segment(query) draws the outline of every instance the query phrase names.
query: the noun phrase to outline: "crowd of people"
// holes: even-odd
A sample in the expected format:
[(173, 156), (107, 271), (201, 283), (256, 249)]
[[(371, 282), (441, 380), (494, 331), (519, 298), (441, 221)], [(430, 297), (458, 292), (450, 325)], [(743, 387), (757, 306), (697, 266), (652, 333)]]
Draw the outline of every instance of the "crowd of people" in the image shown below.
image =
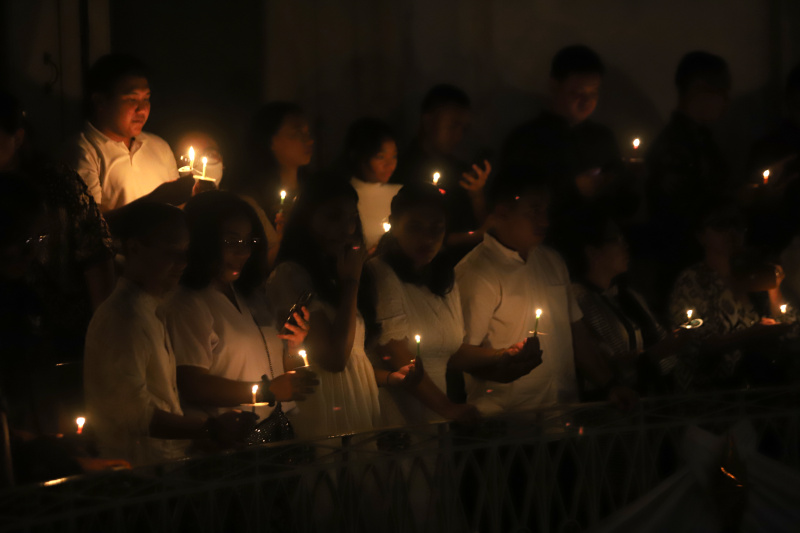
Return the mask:
[[(57, 156), (39, 153), (29, 139), (25, 112), (14, 95), (0, 93), (0, 325), (3, 329), (0, 392), (18, 479), (28, 480), (120, 464), (145, 465), (238, 445), (319, 437), (446, 420), (469, 424), (487, 416), (584, 401), (607, 401), (626, 411), (643, 396), (783, 384), (796, 379), (794, 311), (800, 303), (800, 227), (796, 213), (800, 144), (800, 67), (791, 72), (786, 89), (788, 117), (774, 132), (754, 144), (748, 169), (729, 168), (709, 129), (724, 114), (732, 83), (723, 58), (701, 51), (685, 54), (676, 71), (677, 110), (641, 161), (623, 158), (611, 129), (591, 120), (603, 85), (604, 63), (592, 49), (578, 44), (560, 50), (552, 60), (547, 110), (510, 133), (498, 158), (462, 161), (455, 155), (470, 122), (470, 98), (461, 88), (445, 84), (432, 87), (421, 102), (418, 134), (407, 143), (383, 120), (367, 116), (352, 123), (335, 164), (311, 172), (315, 143), (302, 107), (292, 102), (269, 102), (255, 113), (240, 153), (223, 158), (211, 131), (186, 134), (193, 150), (176, 155), (163, 139), (144, 130), (151, 110), (148, 70), (137, 58), (114, 53), (97, 61), (86, 76), (86, 123)], [(89, 440), (54, 436), (75, 432), (75, 416), (83, 415)]]

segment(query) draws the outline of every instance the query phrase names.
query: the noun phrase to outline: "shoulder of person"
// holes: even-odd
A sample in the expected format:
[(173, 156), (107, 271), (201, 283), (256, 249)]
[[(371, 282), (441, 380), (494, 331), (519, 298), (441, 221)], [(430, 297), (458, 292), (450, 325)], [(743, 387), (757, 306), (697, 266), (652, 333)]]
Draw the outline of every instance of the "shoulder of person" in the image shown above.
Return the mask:
[(163, 304), (163, 308), (168, 316), (178, 313), (209, 308), (208, 299), (208, 292), (211, 288), (201, 289), (193, 289), (179, 285), (168, 297)]

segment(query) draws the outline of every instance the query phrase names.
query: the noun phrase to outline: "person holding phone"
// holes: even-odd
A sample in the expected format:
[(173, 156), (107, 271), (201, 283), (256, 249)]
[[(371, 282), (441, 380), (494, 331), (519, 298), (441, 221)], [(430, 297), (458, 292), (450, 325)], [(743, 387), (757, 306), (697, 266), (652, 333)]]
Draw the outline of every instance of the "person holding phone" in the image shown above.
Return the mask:
[[(296, 354), (308, 332), (308, 311), (294, 314), (297, 325), (273, 323), (270, 302), (263, 300), (263, 284), (265, 279), (267, 243), (257, 217), (250, 205), (232, 193), (214, 190), (194, 197), (185, 207), (191, 237), (186, 266), (179, 288), (167, 303), (166, 317), (177, 365), (177, 380), (182, 402), (186, 409), (214, 415), (252, 402), (252, 386), (258, 385), (256, 401), (267, 405), (256, 406), (255, 411), (262, 419), (272, 414), (276, 402), (283, 402), (282, 409), (289, 413), (294, 406), (293, 401), (300, 401), (313, 394), (317, 381), (308, 369), (288, 370), (300, 364)], [(284, 327), (290, 331), (286, 334), (278, 333)]]
[(320, 380), (319, 392), (309, 398), (293, 419), (296, 435), (303, 438), (369, 430), (382, 423), (377, 387), (416, 387), (423, 372), (413, 364), (406, 364), (393, 371), (373, 366), (367, 357), (365, 345), (375, 337), (375, 290), (368, 271), (361, 272), (366, 254), (357, 206), (358, 196), (349, 183), (332, 180), (311, 182), (301, 191), (286, 227), (277, 265), (268, 282), (268, 294), (282, 318), (299, 295), (312, 290), (315, 296), (310, 305), (310, 331), (305, 344), (310, 365)]

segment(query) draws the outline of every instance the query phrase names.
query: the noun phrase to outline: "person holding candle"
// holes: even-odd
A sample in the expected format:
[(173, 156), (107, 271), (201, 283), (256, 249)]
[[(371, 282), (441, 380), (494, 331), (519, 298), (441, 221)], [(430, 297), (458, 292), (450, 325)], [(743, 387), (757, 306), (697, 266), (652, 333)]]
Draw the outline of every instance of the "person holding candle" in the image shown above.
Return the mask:
[(595, 205), (605, 209), (617, 219), (630, 217), (637, 210), (639, 202), (630, 184), (630, 175), (624, 168), (616, 139), (609, 128), (590, 119), (599, 101), (605, 69), (601, 58), (589, 47), (582, 45), (572, 45), (559, 50), (553, 58), (550, 71), (548, 109), (542, 111), (538, 117), (519, 126), (511, 133), (504, 144), (501, 160), (503, 172), (525, 173), (548, 177), (553, 196), (551, 212), (556, 220), (563, 210), (573, 208), (578, 204)]
[(417, 400), (409, 399), (409, 392), (403, 390), (381, 391), (381, 404), (385, 422), (392, 425), (399, 423), (389, 415), (398, 409), (406, 423), (416, 424), (437, 419), (474, 420), (478, 412), (473, 405), (454, 403), (448, 399), (446, 373), (451, 356), (461, 350), (482, 350), (463, 345), (464, 328), (459, 291), (453, 268), (442, 253), (446, 230), (446, 201), (435, 186), (427, 183), (405, 185), (391, 202), (391, 229), (378, 248), (376, 256), (368, 264), (375, 277), (377, 288), (377, 320), (381, 327), (377, 348), (371, 351), (375, 365), (386, 360), (392, 369), (398, 369), (412, 362), (416, 350), (417, 358), (424, 361), (425, 375), (420, 385), (411, 393)]
[(492, 169), (488, 159), (480, 158), (473, 164), (464, 163), (456, 155), (468, 128), (471, 118), (471, 103), (467, 94), (460, 88), (447, 84), (440, 84), (431, 88), (423, 98), (418, 134), (409, 147), (401, 154), (392, 181), (399, 184), (432, 183), (435, 173), (439, 175), (436, 185), (446, 193), (448, 220), (447, 251), (453, 265), (480, 241), (486, 217), (484, 189)]
[[(303, 370), (291, 371), (301, 363), (296, 355), (308, 331), (308, 314), (295, 314), (296, 326), (273, 321), (270, 302), (264, 300), (263, 284), (265, 280), (267, 244), (255, 213), (245, 201), (232, 193), (213, 190), (194, 197), (185, 207), (191, 238), (185, 271), (179, 288), (166, 304), (166, 323), (175, 352), (178, 384), (183, 404), (188, 411), (212, 416), (252, 402), (252, 386), (258, 385), (258, 402), (270, 403), (257, 406), (255, 412), (263, 419), (272, 414), (277, 400), (281, 410), (290, 411), (298, 401), (313, 393), (316, 384), (313, 373)], [(282, 328), (287, 328), (288, 334), (279, 334)]]
[[(604, 397), (626, 410), (636, 401), (637, 393), (620, 383), (590, 334), (574, 296), (565, 264), (556, 252), (542, 245), (549, 225), (548, 214), (549, 196), (545, 183), (526, 174), (519, 175), (509, 174), (496, 181), (491, 194), (492, 205), (490, 228), (481, 243), (456, 266), (456, 279), (459, 286), (466, 333), (465, 342), (473, 347), (490, 348), (487, 354), (471, 357), (452, 357), (450, 365), (467, 372), (467, 398), (484, 414), (530, 409), (540, 406), (578, 401), (577, 373), (604, 392)], [(502, 351), (526, 339), (535, 328), (535, 309), (542, 309), (537, 337), (526, 344), (538, 341), (541, 348), (541, 364), (508, 383), (484, 372), (485, 368), (502, 360)]]
[[(681, 358), (675, 369), (676, 386), (682, 390), (699, 390), (736, 387), (752, 382), (748, 372), (758, 369), (764, 370), (767, 363), (761, 354), (766, 343), (786, 333), (791, 324), (775, 324), (774, 318), (781, 316), (780, 305), (784, 303), (781, 287), (784, 275), (780, 266), (750, 259), (743, 249), (746, 226), (745, 219), (733, 205), (718, 202), (709, 206), (699, 214), (695, 235), (703, 250), (703, 261), (682, 271), (673, 287), (668, 306), (673, 327), (687, 322), (687, 310), (693, 310), (692, 317), (703, 319), (703, 326), (691, 332), (699, 347), (689, 356)], [(771, 346), (765, 356), (774, 359)]]
[(315, 295), (310, 307), (310, 331), (306, 341), (309, 364), (319, 376), (320, 386), (318, 392), (309, 398), (293, 419), (297, 435), (303, 437), (330, 435), (371, 429), (382, 422), (377, 387), (402, 387), (413, 389), (422, 377), (413, 364), (406, 364), (393, 371), (371, 365), (364, 347), (375, 335), (375, 289), (368, 270), (362, 272), (365, 251), (357, 206), (358, 196), (350, 184), (341, 180), (321, 180), (304, 185), (288, 223), (276, 266), (268, 282), (268, 293), (278, 312), (277, 316), (284, 316), (301, 295), (311, 292)]
[(125, 459), (135, 466), (184, 457), (190, 439), (214, 437), (224, 444), (243, 440), (256, 418), (243, 413), (229, 413), (218, 418), (206, 419), (185, 414), (180, 404), (176, 379), (175, 357), (161, 306), (163, 299), (177, 284), (186, 265), (185, 255), (189, 245), (189, 236), (182, 211), (174, 207), (140, 200), (128, 207), (118, 230), (125, 250), (126, 263), (123, 275), (112, 294), (97, 310), (87, 331), (84, 370), (85, 393), (89, 419), (97, 437), (99, 449), (103, 457)]
[[(284, 224), (290, 214), (303, 179), (303, 171), (311, 162), (314, 141), (310, 131), (309, 123), (302, 108), (298, 104), (278, 101), (266, 104), (256, 113), (247, 132), (246, 151), (242, 156), (243, 164), (223, 184), (223, 188), (240, 195), (256, 210), (270, 245), (268, 252), (268, 264), (270, 268), (274, 265), (283, 234)], [(286, 191), (285, 199), (281, 197), (281, 191)]]
[(378, 119), (364, 118), (353, 123), (348, 131), (338, 166), (343, 176), (350, 176), (350, 183), (359, 195), (358, 208), (366, 245), (369, 251), (374, 250), (385, 231), (383, 225), (388, 220), (392, 198), (400, 191), (401, 185), (388, 183), (397, 165), (397, 146), (395, 137), (388, 125)]
[(150, 90), (147, 69), (138, 59), (122, 54), (112, 54), (100, 58), (91, 68), (87, 77), (86, 103), (89, 116), (81, 133), (69, 141), (65, 148), (65, 162), (77, 171), (86, 184), (95, 201), (103, 212), (115, 210), (145, 195), (154, 200), (179, 205), (185, 202), (191, 195), (194, 180), (180, 179), (174, 156), (168, 144), (158, 136), (142, 131), (150, 115)]

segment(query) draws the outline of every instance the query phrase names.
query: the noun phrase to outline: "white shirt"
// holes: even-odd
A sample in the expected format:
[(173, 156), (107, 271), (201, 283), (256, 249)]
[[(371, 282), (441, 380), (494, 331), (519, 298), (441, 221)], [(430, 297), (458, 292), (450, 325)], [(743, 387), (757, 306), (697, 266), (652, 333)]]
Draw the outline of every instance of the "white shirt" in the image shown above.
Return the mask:
[(508, 384), (485, 381), (466, 374), (468, 401), (475, 404), (483, 413), (489, 414), (510, 410), (522, 410), (544, 405), (577, 401), (577, 388), (572, 341), (571, 324), (582, 318), (582, 313), (573, 295), (566, 265), (556, 252), (540, 245), (529, 253), (527, 262), (516, 252), (505, 247), (492, 236), (486, 233), (482, 243), (467, 255), (456, 267), (468, 344), (501, 349), (521, 341), (532, 334), (535, 326), (535, 309), (543, 309), (538, 329), (543, 362), (528, 375)]
[[(377, 384), (372, 366), (365, 352), (365, 328), (363, 320), (359, 314), (356, 322), (354, 343), (343, 372), (329, 372), (313, 364), (313, 353), (309, 353), (309, 363), (321, 385), (301, 403), (292, 420), (298, 438), (329, 436), (352, 432), (367, 431), (381, 423)], [(284, 262), (277, 266), (270, 277), (267, 288), (271, 300), (279, 311), (279, 320), (283, 320), (298, 297), (308, 290), (313, 290), (313, 282), (305, 269), (296, 263)], [(333, 324), (337, 310), (331, 305), (315, 297), (307, 308), (312, 315), (310, 329), (314, 328), (314, 314), (322, 311)]]
[(177, 392), (175, 359), (171, 349), (158, 299), (143, 292), (133, 282), (121, 277), (110, 297), (95, 311), (86, 336), (84, 367), (84, 383), (87, 408), (87, 422), (95, 429), (101, 454), (105, 457), (125, 459), (135, 465), (158, 462), (182, 457), (188, 441), (148, 438), (149, 428), (155, 409), (178, 415), (183, 415)]
[[(448, 360), (461, 346), (465, 334), (458, 283), (444, 298), (433, 294), (427, 287), (402, 282), (392, 268), (380, 258), (375, 258), (367, 264), (374, 271), (377, 293), (377, 321), (382, 325), (378, 343), (383, 346), (394, 340), (408, 340), (410, 353), (416, 354), (417, 347), (413, 336), (421, 335), (420, 353), (426, 374), (446, 394), (446, 373)], [(408, 423), (420, 423), (441, 418), (404, 390), (396, 390), (391, 395)], [(380, 389), (382, 412), (390, 393), (385, 389)], [(377, 364), (375, 356), (372, 361)]]
[(102, 205), (104, 210), (112, 210), (123, 206), (150, 193), (161, 184), (178, 179), (179, 175), (175, 158), (168, 144), (158, 136), (144, 132), (135, 138), (129, 150), (125, 143), (112, 140), (87, 121), (82, 132), (69, 142), (66, 149), (66, 161), (81, 176), (98, 205)]
[(399, 184), (379, 183), (366, 182), (356, 178), (352, 178), (351, 183), (358, 195), (358, 210), (362, 225), (366, 245), (368, 249), (375, 247), (385, 232), (383, 223), (388, 222), (388, 218), (391, 212), (391, 201), (403, 186)]
[[(207, 370), (209, 374), (236, 381), (260, 381), (263, 374), (271, 379), (284, 373), (283, 360), (284, 346), (275, 328), (270, 324), (259, 327), (249, 304), (236, 292), (236, 306), (223, 293), (213, 287), (197, 290), (179, 287), (165, 305), (167, 326), (174, 347), (177, 365), (195, 366)], [(187, 405), (183, 407), (188, 411), (215, 416), (235, 408), (213, 408)], [(273, 407), (259, 406), (256, 411), (262, 421), (272, 412)], [(285, 411), (290, 410), (295, 404), (287, 403), (282, 405)], [(270, 360), (274, 374), (270, 370)]]

